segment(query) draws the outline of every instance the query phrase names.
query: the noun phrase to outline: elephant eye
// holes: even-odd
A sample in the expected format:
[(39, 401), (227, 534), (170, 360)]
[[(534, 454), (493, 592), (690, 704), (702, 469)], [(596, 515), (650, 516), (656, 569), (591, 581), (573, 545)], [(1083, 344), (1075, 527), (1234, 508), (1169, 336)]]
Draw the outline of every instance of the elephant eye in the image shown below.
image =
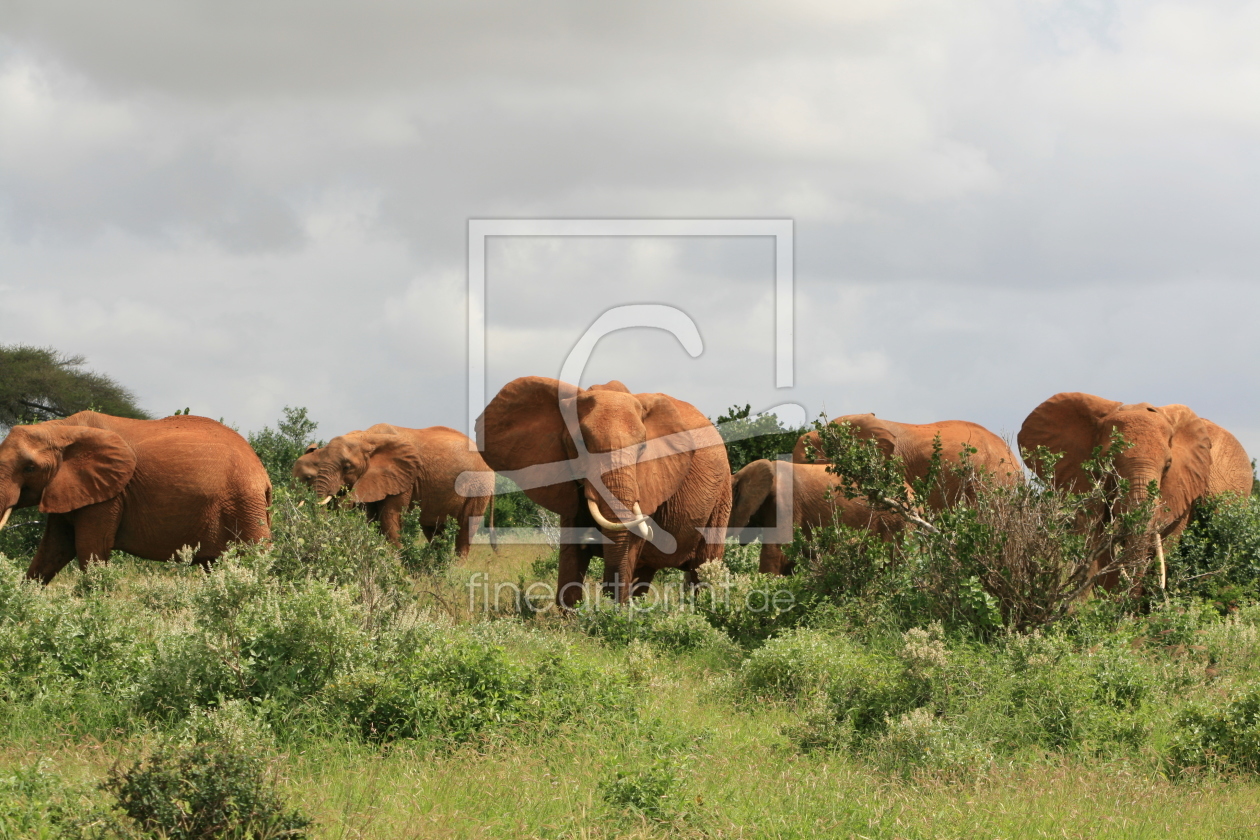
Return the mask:
[(24, 468), (24, 472), (29, 473), (35, 472), (38, 468), (35, 463), (31, 462), (26, 464)]

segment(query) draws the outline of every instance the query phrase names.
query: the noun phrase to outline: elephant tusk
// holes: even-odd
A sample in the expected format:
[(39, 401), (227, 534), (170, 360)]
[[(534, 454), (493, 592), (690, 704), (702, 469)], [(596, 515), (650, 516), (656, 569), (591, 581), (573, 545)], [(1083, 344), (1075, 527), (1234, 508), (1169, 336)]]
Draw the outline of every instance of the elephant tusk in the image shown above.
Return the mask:
[(654, 536), (654, 531), (651, 525), (644, 519), (631, 526), (631, 530), (638, 534), (643, 540), (650, 542)]
[(627, 530), (629, 525), (621, 523), (615, 523), (607, 519), (601, 514), (595, 501), (588, 498), (588, 507), (593, 517), (598, 525), (606, 530), (619, 531)]
[(328, 495), (322, 499), (319, 503), (320, 507), (326, 505), (330, 502), (333, 497), (332, 495)]
[(0, 517), (0, 529), (2, 529), (7, 523), (12, 512), (14, 508), (9, 506), (5, 511), (2, 517)]

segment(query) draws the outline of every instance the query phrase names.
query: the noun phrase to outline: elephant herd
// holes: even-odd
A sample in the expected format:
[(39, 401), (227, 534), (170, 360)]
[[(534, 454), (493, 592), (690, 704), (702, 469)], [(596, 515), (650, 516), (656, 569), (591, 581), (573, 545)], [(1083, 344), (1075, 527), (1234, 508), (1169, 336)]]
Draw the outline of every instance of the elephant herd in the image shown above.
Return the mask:
[[(413, 429), (383, 424), (337, 436), (322, 447), (311, 446), (293, 465), (294, 478), (311, 486), (323, 504), (340, 495), (361, 506), (391, 542), (399, 545), (402, 513), (418, 506), (425, 536), (431, 538), (451, 517), (457, 521), (456, 551), (464, 556), (495, 490), (495, 472), (513, 480), (534, 502), (560, 516), (561, 534), (557, 602), (566, 607), (577, 603), (592, 558), (604, 558), (604, 585), (621, 601), (649, 583), (661, 568), (681, 568), (692, 583), (701, 564), (721, 557), (728, 529), (769, 529), (785, 515), (806, 532), (835, 521), (891, 539), (903, 525), (899, 517), (836, 493), (841, 478), (811, 459), (819, 448), (817, 431), (801, 436), (790, 461), (754, 461), (732, 476), (723, 439), (707, 417), (687, 402), (659, 393), (632, 393), (618, 381), (583, 389), (554, 379), (522, 376), (503, 387), (476, 422), (477, 443), (450, 427)], [(209, 418), (181, 415), (155, 420), (132, 420), (88, 411), (35, 425), (15, 426), (0, 446), (0, 529), (15, 508), (37, 505), (46, 515), (45, 532), (26, 575), (46, 583), (71, 560), (105, 562), (114, 548), (146, 559), (165, 560), (187, 545), (198, 562), (209, 563), (234, 542), (269, 539), (271, 483), (259, 459), (242, 436)], [(1194, 500), (1211, 494), (1251, 492), (1251, 461), (1234, 435), (1181, 405), (1124, 404), (1081, 393), (1060, 393), (1043, 402), (1026, 418), (1017, 440), (1024, 453), (1042, 446), (1063, 456), (1053, 464), (1029, 463), (1031, 469), (1053, 485), (1081, 492), (1089, 481), (1084, 463), (1118, 431), (1133, 445), (1114, 460), (1139, 502), (1153, 481), (1161, 490), (1155, 530), (1166, 540), (1185, 529)], [(938, 437), (944, 462), (957, 465), (965, 448), (972, 464), (1003, 484), (1023, 481), (1021, 463), (1003, 440), (974, 422), (947, 421), (918, 425), (892, 422), (867, 414), (836, 418), (901, 466), (907, 482), (927, 476)], [(778, 539), (762, 530), (761, 571), (790, 574)], [(938, 489), (923, 501), (936, 509), (953, 503), (967, 491), (948, 469)], [(790, 484), (791, 505), (782, 497)]]

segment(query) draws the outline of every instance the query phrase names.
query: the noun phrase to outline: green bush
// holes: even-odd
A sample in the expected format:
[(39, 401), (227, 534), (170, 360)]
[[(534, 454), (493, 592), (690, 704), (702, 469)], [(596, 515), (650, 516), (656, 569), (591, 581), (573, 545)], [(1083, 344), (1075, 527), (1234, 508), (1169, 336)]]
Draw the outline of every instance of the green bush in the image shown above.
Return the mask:
[(636, 716), (638, 705), (624, 676), (614, 671), (595, 668), (575, 660), (564, 648), (518, 649), (514, 658), (505, 648), (463, 630), (418, 637), (413, 634), (395, 646), (396, 657), (342, 676), (328, 685), (320, 697), (331, 715), (340, 716), (367, 740), (382, 741), (417, 737), (454, 745), (487, 734), (512, 732), (524, 737), (538, 737), (569, 723), (622, 720)]
[(1168, 753), (1169, 764), (1178, 773), (1189, 773), (1202, 770), (1260, 772), (1260, 688), (1251, 687), (1222, 706), (1197, 701), (1189, 704), (1176, 715), (1173, 737)]
[(783, 577), (758, 573), (733, 574), (721, 562), (708, 562), (699, 569), (701, 586), (694, 596), (695, 611), (711, 625), (724, 633), (741, 646), (753, 647), (776, 635), (806, 623), (820, 600), (816, 590), (803, 576)]
[(445, 572), (456, 560), (456, 542), (459, 525), (455, 518), (448, 519), (441, 530), (435, 533), (432, 540), (424, 540), (420, 525), (420, 509), (414, 508), (403, 514), (401, 539), (403, 543), (401, 558), (403, 567), (413, 574), (439, 575)]
[[(737, 680), (737, 691), (744, 697), (811, 701), (822, 713), (806, 723), (851, 729), (858, 739), (883, 731), (887, 720), (919, 706), (926, 700), (920, 681), (913, 678), (896, 658), (859, 646), (846, 638), (813, 630), (802, 629), (788, 632), (752, 652), (741, 668)], [(788, 733), (804, 746), (817, 739), (811, 732), (797, 731)]]
[(136, 704), (149, 715), (182, 717), (194, 708), (212, 705), (225, 699), (293, 701), (314, 695), (329, 681), (371, 659), (371, 645), (353, 587), (336, 587), (323, 580), (282, 581), (271, 574), (267, 555), (241, 556), (228, 552), (191, 596), (193, 628), (183, 633), (167, 633), (159, 639), (151, 670), (141, 678)]
[(1195, 506), (1191, 521), (1177, 543), (1167, 554), (1168, 585), (1171, 593), (1205, 598), (1222, 613), (1238, 609), (1241, 605), (1260, 599), (1260, 498), (1253, 496), (1240, 498), (1230, 494), (1201, 500)]
[(576, 625), (586, 634), (614, 646), (625, 646), (636, 640), (645, 642), (660, 650), (679, 651), (728, 648), (731, 644), (730, 638), (686, 604), (668, 604), (644, 605), (636, 601), (629, 605), (618, 605), (607, 598), (582, 601), (575, 613)]
[(266, 763), (258, 754), (224, 748), (213, 743), (165, 744), (143, 760), (126, 767), (112, 769), (102, 788), (115, 796), (122, 811), (151, 835), (172, 840), (201, 840), (209, 837), (245, 840), (306, 837), (312, 821), (296, 809), (286, 805), (267, 775)]

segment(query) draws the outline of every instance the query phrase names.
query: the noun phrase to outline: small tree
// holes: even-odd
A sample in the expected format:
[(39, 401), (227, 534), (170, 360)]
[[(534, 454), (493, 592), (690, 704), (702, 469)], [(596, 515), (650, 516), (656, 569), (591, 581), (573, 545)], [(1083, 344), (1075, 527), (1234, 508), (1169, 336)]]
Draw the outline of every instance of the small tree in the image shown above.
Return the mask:
[(132, 393), (109, 377), (84, 369), (87, 360), (82, 355), (67, 356), (53, 349), (22, 345), (0, 346), (0, 425), (4, 427), (65, 417), (80, 411), (90, 409), (117, 416), (148, 419), (149, 415), (137, 406)]
[(743, 408), (733, 406), (713, 422), (725, 442), (732, 473), (737, 472), (749, 463), (763, 458), (772, 460), (781, 454), (792, 452), (797, 440), (805, 432), (805, 428), (791, 428), (784, 426), (776, 415), (769, 413), (751, 417), (751, 406), (746, 404)]
[[(248, 441), (258, 455), (269, 475), (274, 486), (280, 486), (289, 484), (293, 464), (304, 452), (308, 444), (313, 442), (318, 423), (310, 419), (306, 408), (284, 406), (282, 417), (274, 430), (269, 426), (248, 435)], [(324, 441), (315, 441), (322, 445)]]

